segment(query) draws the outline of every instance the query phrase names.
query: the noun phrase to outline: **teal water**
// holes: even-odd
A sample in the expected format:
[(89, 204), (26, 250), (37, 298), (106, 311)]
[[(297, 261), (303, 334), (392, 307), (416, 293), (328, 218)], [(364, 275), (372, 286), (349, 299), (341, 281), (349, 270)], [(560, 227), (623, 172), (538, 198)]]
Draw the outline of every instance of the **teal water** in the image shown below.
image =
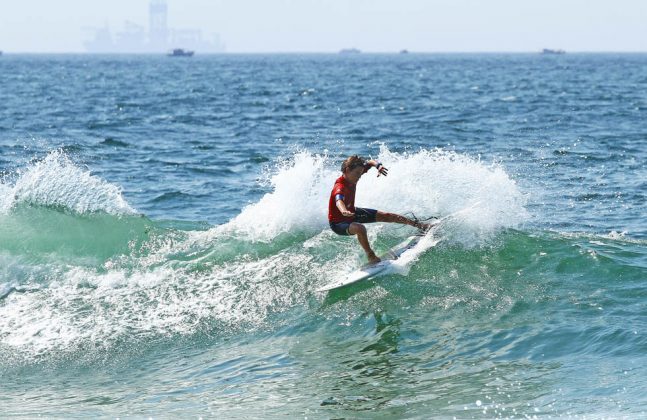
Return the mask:
[[(647, 55), (578, 54), (550, 57), (535, 55), (222, 55), (180, 60), (148, 56), (6, 55), (0, 63), (0, 415), (30, 417), (413, 418), (644, 417), (647, 410), (647, 292), (646, 162)], [(326, 295), (314, 290), (363, 263), (363, 254), (355, 239), (336, 236), (326, 226), (327, 199), (342, 159), (353, 152), (380, 159), (390, 171), (387, 178), (365, 175), (358, 186), (357, 205), (422, 216), (443, 215), (467, 208), (440, 228), (441, 242), (400, 271)], [(412, 233), (403, 226), (371, 225), (368, 234), (379, 253)]]

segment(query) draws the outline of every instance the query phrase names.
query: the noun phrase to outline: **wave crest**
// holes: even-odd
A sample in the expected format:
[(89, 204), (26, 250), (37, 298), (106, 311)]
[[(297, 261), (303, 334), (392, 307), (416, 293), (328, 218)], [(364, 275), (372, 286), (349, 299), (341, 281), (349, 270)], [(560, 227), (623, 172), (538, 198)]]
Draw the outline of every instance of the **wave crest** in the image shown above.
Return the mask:
[(16, 205), (25, 204), (60, 208), (80, 214), (103, 212), (114, 215), (135, 214), (135, 210), (130, 206), (122, 196), (120, 188), (92, 174), (86, 169), (80, 167), (72, 162), (64, 152), (57, 150), (49, 153), (44, 159), (35, 162), (25, 169), (16, 173), (17, 179), (13, 185), (3, 183), (0, 192), (0, 212), (6, 213)]

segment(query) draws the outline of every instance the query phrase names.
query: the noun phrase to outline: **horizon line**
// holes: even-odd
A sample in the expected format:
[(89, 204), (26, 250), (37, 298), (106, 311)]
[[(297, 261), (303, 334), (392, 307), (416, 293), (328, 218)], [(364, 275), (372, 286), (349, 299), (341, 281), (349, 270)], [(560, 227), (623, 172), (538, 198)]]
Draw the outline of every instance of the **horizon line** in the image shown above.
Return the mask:
[[(518, 50), (486, 50), (482, 51), (454, 50), (424, 51), (417, 51), (404, 49), (400, 50), (376, 51), (365, 51), (361, 50), (356, 53), (340, 53), (343, 49), (333, 51), (233, 51), (211, 52), (201, 52), (198, 50), (192, 50), (198, 55), (251, 55), (274, 54), (331, 54), (347, 56), (388, 54), (404, 55), (409, 54), (543, 54), (543, 50), (526, 50), (522, 51)], [(163, 55), (168, 53), (168, 51), (155, 51), (133, 52), (123, 51), (101, 52), (79, 51), (16, 51), (0, 50), (3, 55), (18, 55), (25, 54), (44, 55), (48, 54), (55, 55), (69, 55), (73, 54), (78, 55)], [(565, 55), (572, 54), (585, 54), (589, 53), (608, 54), (617, 53), (636, 54), (647, 53), (647, 50), (573, 50), (571, 51), (565, 50)], [(403, 54), (402, 51), (407, 51)]]

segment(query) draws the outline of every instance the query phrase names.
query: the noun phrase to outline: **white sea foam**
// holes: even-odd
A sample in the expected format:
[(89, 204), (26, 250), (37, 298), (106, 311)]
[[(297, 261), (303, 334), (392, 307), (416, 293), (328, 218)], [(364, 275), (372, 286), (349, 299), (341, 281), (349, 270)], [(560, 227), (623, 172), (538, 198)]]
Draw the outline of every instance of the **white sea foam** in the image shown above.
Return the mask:
[[(390, 170), (387, 177), (376, 177), (377, 172), (372, 170), (362, 177), (357, 189), (356, 206), (373, 208), (396, 213), (412, 213), (418, 216), (444, 215), (472, 206), (471, 211), (463, 213), (458, 220), (451, 224), (452, 237), (466, 244), (482, 238), (486, 238), (499, 229), (517, 226), (529, 216), (524, 207), (526, 198), (501, 166), (495, 163), (486, 163), (474, 158), (448, 151), (437, 149), (403, 153), (391, 152), (386, 146), (382, 146), (378, 158)], [(275, 168), (275, 173), (269, 177), (271, 190), (257, 202), (245, 207), (239, 215), (226, 224), (213, 229), (203, 236), (208, 239), (224, 233), (239, 235), (253, 241), (271, 241), (279, 234), (294, 231), (315, 231), (327, 228), (327, 208), (330, 191), (336, 178), (340, 176), (339, 163), (323, 156), (300, 151), (291, 159)]]
[(227, 224), (216, 228), (216, 233), (229, 232), (239, 235), (243, 235), (251, 240), (268, 241), (280, 234), (292, 231), (313, 228), (319, 229), (323, 227), (327, 219), (327, 199), (337, 173), (328, 164), (328, 159), (324, 156), (316, 155), (305, 152), (299, 152), (291, 159), (278, 165), (275, 169), (275, 173), (269, 177), (269, 183), (272, 191), (264, 196), (257, 202), (245, 207), (241, 213)]
[(7, 213), (12, 206), (14, 201), (13, 192), (13, 186), (5, 184), (0, 182), (0, 215)]
[(274, 255), (258, 259), (245, 258), (215, 266), (211, 270), (197, 274), (189, 269), (178, 268), (169, 262), (160, 267), (133, 270), (114, 268), (106, 271), (76, 267), (56, 274), (56, 280), (45, 287), (21, 293), (8, 293), (0, 307), (0, 336), (3, 348), (16, 350), (26, 360), (54, 352), (63, 354), (76, 351), (90, 344), (97, 349), (110, 349), (119, 341), (146, 340), (151, 337), (194, 334), (199, 331), (216, 331), (220, 333), (259, 325), (265, 322), (271, 312), (287, 308), (302, 300), (307, 291), (296, 283), (304, 269), (314, 276), (323, 271), (311, 257), (302, 253), (281, 252)]
[(401, 257), (392, 263), (389, 273), (394, 273), (406, 276), (407, 275), (412, 264), (419, 259), (422, 254), (442, 241), (442, 237), (435, 234), (435, 231), (431, 231), (426, 235), (413, 247), (402, 254)]
[(92, 174), (87, 170), (74, 163), (61, 151), (52, 151), (44, 159), (33, 163), (18, 173), (15, 183), (11, 184), (6, 183), (0, 184), (0, 213), (7, 213), (13, 206), (24, 203), (65, 208), (80, 214), (95, 212), (103, 212), (116, 215), (123, 214), (134, 214), (135, 210), (123, 198), (120, 188)]

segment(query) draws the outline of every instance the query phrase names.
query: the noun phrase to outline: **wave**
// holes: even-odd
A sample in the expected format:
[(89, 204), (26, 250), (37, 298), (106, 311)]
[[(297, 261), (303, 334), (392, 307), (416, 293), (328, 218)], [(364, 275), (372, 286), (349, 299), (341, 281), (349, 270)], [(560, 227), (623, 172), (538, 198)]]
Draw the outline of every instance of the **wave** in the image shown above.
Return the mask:
[[(355, 241), (323, 231), (313, 236), (293, 236), (271, 244), (228, 239), (203, 247), (193, 247), (192, 232), (167, 232), (142, 246), (149, 250), (135, 257), (111, 257), (100, 266), (47, 262), (35, 263), (23, 257), (9, 259), (1, 252), (4, 280), (0, 285), (6, 295), (0, 302), (0, 347), (8, 363), (73, 357), (87, 361), (112, 357), (115, 352), (140, 351), (165, 339), (195, 339), (199, 342), (218, 342), (227, 336), (255, 331), (276, 331), (286, 326), (305, 323), (311, 326), (369, 311), (408, 308), (407, 312), (452, 311), (501, 315), (550, 301), (561, 287), (557, 281), (566, 284), (580, 283), (583, 289), (607, 288), (611, 278), (627, 287), (642, 280), (647, 266), (645, 249), (619, 239), (574, 239), (547, 234), (507, 230), (487, 246), (464, 248), (459, 244), (443, 243), (418, 256), (405, 275), (395, 273), (327, 296), (315, 293), (316, 289), (360, 264), (364, 258)], [(384, 238), (375, 242), (378, 249), (384, 250), (397, 242), (398, 238)], [(21, 282), (5, 281), (22, 276)], [(591, 300), (583, 296), (575, 299)]]
[(109, 136), (99, 143), (102, 145), (107, 146), (125, 148), (132, 146), (128, 143), (124, 141), (118, 140)]
[(53, 261), (59, 263), (64, 262), (77, 265), (100, 265), (111, 257), (131, 253), (156, 232), (153, 223), (145, 217), (132, 215), (126, 216), (116, 216), (104, 213), (95, 213), (80, 215), (46, 207), (20, 204), (14, 207), (9, 214), (0, 214), (0, 251), (19, 257), (28, 257), (32, 261)]
[[(91, 361), (114, 357), (116, 353), (144, 350), (148, 345), (176, 337), (222, 340), (223, 336), (254, 331), (270, 331), (307, 321), (315, 323), (342, 317), (349, 311), (368, 311), (386, 307), (407, 307), (409, 311), (451, 310), (488, 311), (493, 307), (504, 312), (546, 300), (555, 279), (606, 283), (610, 275), (621, 273), (624, 282), (641, 279), (646, 268), (644, 247), (619, 234), (573, 237), (547, 232), (523, 231), (523, 222), (529, 217), (524, 207), (525, 196), (500, 166), (442, 150), (396, 153), (382, 147), (379, 157), (391, 171), (386, 179), (369, 172), (361, 182), (357, 197), (357, 204), (422, 215), (443, 215), (468, 207), (440, 231), (444, 239), (439, 245), (417, 256), (408, 269), (344, 291), (329, 301), (313, 291), (360, 264), (364, 257), (355, 239), (337, 236), (326, 227), (325, 209), (329, 191), (338, 171), (330, 156), (299, 152), (267, 171), (265, 180), (271, 191), (225, 224), (200, 230), (191, 224), (152, 221), (137, 214), (121, 196), (119, 189), (55, 153), (27, 168), (13, 183), (3, 183), (3, 202), (10, 202), (0, 215), (0, 351), (6, 357), (0, 366), (59, 358)], [(368, 235), (378, 252), (384, 251), (408, 234), (407, 228), (385, 225), (370, 226)], [(79, 179), (79, 193), (70, 186), (73, 178)]]
[(58, 264), (68, 263), (74, 265), (101, 264), (111, 257), (129, 253), (145, 240), (153, 227), (152, 222), (136, 212), (122, 196), (120, 188), (92, 174), (86, 169), (76, 164), (60, 149), (50, 153), (43, 159), (34, 161), (25, 168), (5, 176), (0, 186), (0, 251), (36, 263), (52, 260)]
[(115, 215), (131, 215), (137, 213), (123, 198), (120, 188), (105, 181), (73, 163), (63, 151), (59, 150), (50, 153), (42, 160), (36, 161), (25, 169), (17, 171), (14, 175), (16, 179), (13, 183), (5, 181), (0, 184), (0, 213), (6, 214), (12, 207), (22, 204), (26, 204), (57, 208), (79, 214), (102, 212)]

